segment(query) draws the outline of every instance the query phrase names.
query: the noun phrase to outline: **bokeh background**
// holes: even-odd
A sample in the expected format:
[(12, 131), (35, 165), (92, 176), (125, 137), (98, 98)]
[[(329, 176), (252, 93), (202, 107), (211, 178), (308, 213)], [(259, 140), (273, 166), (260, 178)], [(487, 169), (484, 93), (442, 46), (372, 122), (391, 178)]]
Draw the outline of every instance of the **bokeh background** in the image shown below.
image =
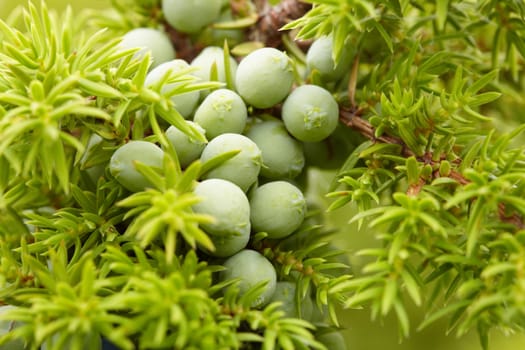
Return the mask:
[[(400, 340), (396, 320), (392, 317), (379, 321), (370, 321), (370, 310), (341, 310), (340, 314), (345, 337), (349, 350), (481, 350), (477, 336), (474, 332), (458, 339), (454, 334), (446, 335), (446, 323), (437, 323), (420, 333), (415, 330), (425, 315), (421, 311), (415, 308), (411, 311), (411, 322), (413, 330), (409, 339)], [(364, 262), (353, 254), (360, 249), (377, 245), (373, 232), (369, 232), (365, 229), (358, 230), (356, 225), (351, 225), (347, 223), (352, 214), (353, 208), (350, 207), (328, 213), (328, 225), (338, 228), (338, 233), (334, 238), (337, 246), (347, 251), (351, 263), (355, 271), (359, 271)], [(506, 335), (495, 330), (491, 335), (490, 342), (490, 350), (525, 350), (525, 334), (516, 334)], [(310, 190), (308, 195), (326, 207), (330, 203), (323, 196), (329, 185), (332, 173), (324, 171), (313, 171), (309, 176)], [(55, 0), (46, 0), (48, 7), (60, 10), (69, 5), (75, 10), (87, 7), (102, 10), (110, 6), (110, 0), (79, 0), (75, 1)], [(0, 0), (0, 18), (4, 19), (17, 6), (26, 4), (27, 0)], [(34, 0), (35, 4), (41, 0)]]

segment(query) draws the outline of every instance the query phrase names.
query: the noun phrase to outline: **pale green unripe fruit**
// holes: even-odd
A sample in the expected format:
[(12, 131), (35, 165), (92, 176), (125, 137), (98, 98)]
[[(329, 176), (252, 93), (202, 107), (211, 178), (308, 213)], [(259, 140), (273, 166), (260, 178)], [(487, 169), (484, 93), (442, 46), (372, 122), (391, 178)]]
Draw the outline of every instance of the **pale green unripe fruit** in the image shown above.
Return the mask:
[[(150, 71), (146, 77), (144, 85), (149, 86), (154, 84), (161, 80), (167, 73), (170, 70), (175, 73), (186, 69), (190, 67), (188, 63), (181, 59), (175, 59), (170, 61), (162, 63)], [(189, 118), (197, 105), (200, 95), (198, 90), (170, 96), (178, 112), (185, 118)], [(163, 86), (162, 91), (163, 93), (167, 93), (175, 89), (181, 85), (181, 83), (168, 83)]]
[(197, 213), (211, 215), (216, 220), (212, 223), (206, 224), (202, 224), (202, 229), (208, 233), (216, 248), (213, 252), (205, 251), (211, 255), (222, 257), (229, 257), (245, 247), (248, 242), (250, 235), (250, 211), (249, 202), (244, 192), (236, 185), (228, 181), (220, 179), (210, 179), (199, 182), (193, 192), (203, 200), (193, 206), (193, 210)]
[(303, 169), (305, 162), (302, 143), (298, 141), (289, 135), (282, 121), (276, 119), (272, 120), (266, 120), (262, 122), (253, 124), (245, 135), (256, 143), (262, 153), (263, 165), (260, 172), (261, 176), (275, 180), (285, 178), (291, 179), (297, 176)]
[(290, 134), (299, 140), (309, 142), (314, 142), (322, 140), (329, 136), (336, 128), (338, 124), (339, 112), (339, 108), (337, 103), (333, 96), (325, 89), (319, 86), (313, 85), (302, 85), (297, 88), (288, 96), (283, 104), (282, 111), (282, 118), (286, 127)]
[(320, 73), (322, 77), (328, 80), (336, 80), (342, 77), (347, 72), (350, 70), (350, 61), (351, 57), (348, 50), (343, 50), (340, 60), (335, 64), (332, 57), (333, 47), (333, 40), (332, 36), (322, 36), (315, 40), (310, 47), (307, 53), (306, 58), (307, 67), (311, 70), (316, 70)]
[(266, 232), (269, 238), (275, 239), (285, 237), (291, 234), (300, 226), (304, 219), (306, 211), (306, 201), (303, 194), (297, 187), (286, 181), (274, 181), (265, 184), (253, 190), (250, 199), (251, 216), (250, 216), (252, 227), (255, 232)]
[(177, 30), (184, 33), (195, 33), (199, 31), (204, 27), (214, 22), (219, 17), (222, 1), (223, 0), (162, 0), (162, 10), (165, 18), (168, 23)]
[(229, 257), (233, 255), (246, 247), (250, 238), (250, 234), (244, 235), (232, 235), (224, 236), (210, 235), (209, 237), (214, 244), (215, 250), (209, 251), (208, 249), (200, 248), (209, 255), (214, 257), (225, 258)]
[(294, 78), (291, 61), (285, 53), (274, 48), (265, 47), (252, 52), (242, 59), (238, 66), (236, 78), (236, 88), (238, 92), (247, 103), (258, 108), (268, 108), (273, 106), (280, 102), (290, 93)]
[(166, 33), (152, 28), (135, 28), (124, 34), (120, 43), (121, 49), (141, 48), (141, 50), (136, 53), (136, 57), (140, 59), (149, 51), (152, 59), (152, 68), (162, 63), (175, 59), (176, 53), (170, 40)]
[(256, 251), (245, 249), (228, 258), (223, 264), (225, 270), (221, 272), (221, 280), (225, 281), (236, 278), (240, 278), (240, 282), (239, 287), (241, 295), (245, 293), (249, 288), (260, 282), (267, 282), (266, 286), (263, 292), (255, 301), (251, 306), (254, 307), (261, 307), (267, 304), (270, 300), (275, 291), (277, 281), (277, 277), (275, 269), (269, 260)]
[(162, 149), (153, 143), (145, 141), (130, 141), (117, 149), (113, 154), (110, 160), (109, 168), (112, 175), (122, 186), (132, 192), (137, 192), (142, 191), (148, 187), (152, 187), (152, 184), (140, 173), (135, 169), (134, 161), (138, 161), (146, 165), (159, 168), (162, 168), (163, 159), (164, 153)]
[[(198, 69), (191, 73), (205, 81), (211, 80), (212, 65), (216, 64), (218, 82), (226, 83), (226, 73), (224, 59), (224, 52), (223, 48), (216, 46), (208, 46), (201, 51), (193, 60), (190, 66), (198, 68)], [(230, 75), (234, 81), (238, 65), (234, 58), (229, 56)]]
[(228, 133), (242, 133), (246, 125), (248, 111), (245, 104), (241, 97), (232, 90), (224, 89), (220, 89), (212, 92), (204, 99), (195, 112), (193, 120), (200, 125), (206, 130), (206, 137), (210, 140), (221, 134)]
[(279, 281), (276, 285), (276, 289), (270, 301), (271, 302), (275, 302), (277, 301), (282, 302), (280, 309), (285, 312), (285, 317), (294, 318), (299, 318), (299, 316), (303, 319), (309, 320), (311, 318), (313, 310), (313, 304), (311, 298), (307, 296), (301, 299), (300, 303), (301, 309), (300, 307), (301, 312), (299, 312), (296, 301), (296, 283), (287, 281)]
[(229, 151), (240, 150), (240, 152), (217, 167), (204, 174), (204, 178), (218, 178), (228, 180), (234, 183), (246, 192), (252, 184), (254, 184), (259, 174), (262, 162), (261, 152), (255, 143), (244, 135), (230, 133), (226, 133), (218, 136), (209, 142), (203, 151), (200, 160), (204, 162)]
[[(174, 126), (170, 126), (166, 131), (166, 135), (172, 146), (176, 151), (181, 167), (187, 167), (192, 162), (199, 158), (207, 143), (208, 142), (203, 142), (195, 138), (184, 133)], [(203, 138), (205, 138), (205, 130), (199, 125), (192, 121), (186, 120), (186, 122), (194, 127)]]

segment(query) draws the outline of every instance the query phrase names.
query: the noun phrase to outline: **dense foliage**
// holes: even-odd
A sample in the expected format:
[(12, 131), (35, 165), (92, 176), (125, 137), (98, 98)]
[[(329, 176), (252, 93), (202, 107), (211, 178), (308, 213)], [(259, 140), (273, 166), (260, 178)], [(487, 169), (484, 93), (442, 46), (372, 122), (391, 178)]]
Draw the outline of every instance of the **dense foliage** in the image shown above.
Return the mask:
[[(98, 349), (110, 342), (123, 349), (334, 349), (341, 344), (337, 309), (366, 307), (375, 319), (394, 313), (404, 338), (412, 331), (407, 310), (414, 305), (426, 311), (420, 329), (444, 318), (458, 336), (476, 329), (483, 349), (489, 348), (489, 331), (523, 332), (525, 323), (525, 137), (524, 96), (525, 6), (521, 1), (391, 0), (216, 0), (203, 7), (202, 1), (114, 0), (106, 11), (56, 12), (30, 2), (0, 23), (0, 322), (7, 325), (0, 338), (0, 347)], [(331, 212), (352, 205), (357, 211), (347, 219), (377, 232), (382, 245), (356, 253), (369, 259), (362, 271), (351, 271), (343, 251), (330, 242), (333, 232), (324, 225), (323, 214), (302, 195), (309, 190), (308, 172), (318, 167), (332, 169)], [(233, 107), (223, 100), (235, 99)]]

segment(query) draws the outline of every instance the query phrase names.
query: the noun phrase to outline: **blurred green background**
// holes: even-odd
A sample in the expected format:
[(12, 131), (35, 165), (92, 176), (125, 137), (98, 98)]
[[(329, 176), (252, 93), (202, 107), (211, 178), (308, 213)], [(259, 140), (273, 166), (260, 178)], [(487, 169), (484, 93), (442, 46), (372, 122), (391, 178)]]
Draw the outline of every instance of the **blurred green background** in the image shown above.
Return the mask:
[[(371, 322), (370, 317), (370, 310), (347, 310), (341, 311), (341, 319), (349, 350), (480, 350), (477, 335), (473, 333), (459, 339), (453, 335), (445, 335), (446, 323), (437, 323), (432, 327), (420, 332), (414, 330), (425, 315), (420, 310), (414, 309), (411, 314), (411, 322), (413, 329), (411, 337), (400, 342), (396, 320), (392, 317), (379, 321)], [(352, 254), (363, 247), (371, 247), (377, 244), (372, 233), (364, 230), (358, 231), (356, 225), (347, 224), (352, 208), (348, 208), (330, 213), (328, 215), (330, 225), (339, 229), (339, 233), (336, 237), (336, 245), (348, 251), (351, 263), (357, 272), (364, 263)], [(494, 331), (491, 335), (490, 346), (492, 350), (516, 350), (525, 349), (525, 334), (505, 335), (500, 332)], [(61, 9), (70, 4), (75, 9), (86, 7), (103, 9), (110, 6), (110, 0), (79, 0), (75, 1), (53, 0), (45, 0), (49, 8)], [(309, 179), (312, 186), (310, 194), (323, 201), (326, 206), (328, 202), (322, 198), (329, 184), (331, 174), (327, 172), (314, 171), (310, 175)], [(4, 18), (17, 6), (26, 4), (27, 0), (0, 0), (0, 18)], [(38, 4), (40, 0), (34, 0)]]

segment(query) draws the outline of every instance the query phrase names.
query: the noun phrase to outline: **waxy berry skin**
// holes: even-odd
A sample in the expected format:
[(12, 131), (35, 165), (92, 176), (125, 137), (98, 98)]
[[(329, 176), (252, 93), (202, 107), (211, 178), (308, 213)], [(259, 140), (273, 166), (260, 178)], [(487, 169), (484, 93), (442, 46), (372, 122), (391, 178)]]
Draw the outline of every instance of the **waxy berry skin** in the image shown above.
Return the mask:
[(328, 81), (333, 81), (342, 78), (350, 69), (351, 56), (348, 49), (344, 48), (339, 61), (335, 64), (332, 54), (333, 52), (333, 38), (330, 36), (323, 36), (314, 40), (307, 53), (306, 58), (307, 67), (310, 71), (314, 70), (318, 71), (322, 78)]
[(240, 152), (213, 169), (202, 176), (207, 179), (212, 178), (218, 178), (228, 180), (236, 184), (245, 192), (257, 181), (259, 175), (262, 162), (261, 151), (253, 141), (243, 135), (232, 133), (226, 133), (216, 137), (208, 143), (201, 155), (200, 160), (204, 162), (229, 151), (239, 150)]
[(339, 108), (337, 103), (333, 96), (324, 88), (314, 85), (302, 85), (295, 89), (286, 99), (283, 104), (282, 111), (282, 118), (286, 127), (290, 134), (299, 140), (307, 142), (316, 142), (324, 139), (334, 132), (338, 124), (339, 112)]
[(285, 179), (293, 179), (301, 173), (305, 164), (305, 158), (302, 143), (289, 135), (282, 121), (276, 119), (271, 120), (267, 120), (251, 125), (249, 129), (246, 133), (246, 136), (256, 143), (262, 153), (263, 165), (260, 172), (261, 176), (272, 180)]
[(221, 280), (225, 281), (236, 278), (240, 278), (240, 282), (239, 287), (241, 295), (245, 293), (249, 288), (260, 282), (267, 282), (264, 291), (255, 301), (251, 306), (256, 308), (265, 306), (270, 300), (276, 289), (277, 277), (275, 269), (270, 261), (261, 254), (254, 250), (244, 249), (227, 259), (223, 264), (225, 270), (221, 272)]
[(175, 59), (176, 53), (169, 38), (166, 33), (152, 28), (135, 28), (123, 35), (122, 40), (119, 45), (120, 49), (142, 48), (135, 55), (137, 59), (141, 59), (149, 50), (151, 56), (152, 64), (150, 69), (163, 63)]
[(127, 143), (118, 148), (113, 154), (110, 160), (109, 168), (112, 175), (122, 186), (132, 192), (144, 191), (148, 187), (154, 187), (135, 167), (134, 162), (138, 161), (146, 165), (158, 168), (162, 168), (164, 153), (162, 149), (153, 143), (145, 141), (134, 140)]
[(183, 33), (194, 33), (198, 32), (208, 25), (214, 22), (219, 17), (222, 1), (220, 0), (162, 0), (162, 4), (161, 4), (164, 17), (169, 24), (177, 30)]
[(193, 120), (205, 129), (207, 138), (210, 140), (221, 134), (230, 133), (234, 133), (241, 134), (246, 126), (248, 112), (245, 104), (241, 97), (232, 90), (224, 89), (219, 89), (210, 93), (202, 102), (195, 112)]
[(235, 84), (237, 91), (246, 102), (248, 104), (258, 108), (269, 108), (281, 102), (290, 93), (294, 79), (292, 63), (289, 57), (285, 53), (274, 48), (270, 48), (266, 47), (253, 51), (242, 59), (238, 66), (236, 76)]
[(275, 239), (285, 237), (291, 234), (300, 226), (304, 219), (306, 212), (306, 201), (302, 192), (297, 187), (286, 181), (273, 181), (260, 186), (251, 192), (250, 201), (252, 229), (256, 232), (266, 232), (269, 238)]
[[(208, 141), (201, 141), (184, 133), (174, 126), (170, 126), (166, 131), (166, 136), (175, 150), (181, 167), (185, 168), (192, 162), (198, 160)], [(186, 122), (194, 127), (203, 138), (205, 138), (205, 130), (199, 125), (192, 121), (186, 120)]]
[(249, 202), (244, 192), (236, 185), (228, 181), (220, 179), (208, 179), (198, 183), (194, 191), (196, 195), (202, 198), (202, 201), (193, 206), (193, 210), (197, 213), (210, 215), (214, 218), (214, 222), (210, 224), (204, 224), (200, 226), (209, 236), (214, 245), (215, 249), (211, 251), (203, 247), (199, 247), (206, 253), (212, 256), (225, 258), (233, 255), (242, 249), (246, 247), (250, 237), (251, 227), (249, 218), (250, 214)]

